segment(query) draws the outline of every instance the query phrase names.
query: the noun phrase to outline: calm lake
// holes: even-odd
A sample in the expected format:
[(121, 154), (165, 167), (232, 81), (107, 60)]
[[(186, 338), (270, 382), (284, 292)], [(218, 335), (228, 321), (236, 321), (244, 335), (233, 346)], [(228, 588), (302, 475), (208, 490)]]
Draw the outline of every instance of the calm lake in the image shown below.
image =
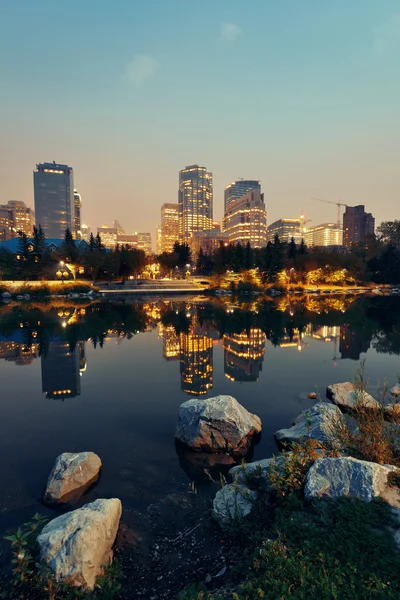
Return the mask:
[(61, 299), (50, 304), (14, 303), (0, 305), (0, 531), (15, 525), (38, 511), (49, 511), (40, 505), (41, 495), (55, 458), (59, 453), (87, 450), (95, 451), (103, 460), (103, 472), (98, 484), (84, 499), (85, 503), (97, 497), (120, 497), (124, 506), (140, 511), (196, 479), (199, 486), (204, 479), (203, 466), (178, 453), (173, 439), (179, 404), (190, 398), (229, 394), (262, 419), (263, 433), (253, 452), (253, 459), (266, 458), (276, 451), (273, 432), (289, 425), (295, 416), (313, 403), (306, 394), (318, 390), (323, 398), (327, 384), (355, 379), (362, 358), (366, 358), (365, 371), (371, 393), (375, 395), (386, 377), (393, 386), (400, 371), (400, 298), (301, 298), (286, 296), (275, 301), (264, 299), (242, 303), (231, 300), (191, 300), (134, 302), (126, 299), (120, 302), (71, 303)]

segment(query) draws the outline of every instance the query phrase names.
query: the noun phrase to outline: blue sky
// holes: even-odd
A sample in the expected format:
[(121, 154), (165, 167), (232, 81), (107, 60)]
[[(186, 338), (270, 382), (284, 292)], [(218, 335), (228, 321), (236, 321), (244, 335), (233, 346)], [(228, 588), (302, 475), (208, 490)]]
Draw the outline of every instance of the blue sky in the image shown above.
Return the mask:
[(0, 203), (17, 198), (33, 204), (32, 172), (37, 162), (51, 160), (70, 164), (75, 170), (75, 184), (83, 198), (83, 220), (93, 228), (117, 218), (130, 231), (150, 231), (154, 235), (162, 202), (176, 202), (179, 169), (194, 162), (205, 166), (214, 173), (214, 214), (221, 219), (224, 186), (237, 177), (261, 179), (270, 222), (282, 216), (297, 216), (303, 209), (314, 224), (336, 219), (336, 207), (310, 201), (310, 197), (341, 199), (349, 205), (363, 203), (380, 220), (400, 217), (400, 2), (396, 0), (211, 0), (71, 0), (66, 4), (47, 0), (1, 0), (0, 31)]

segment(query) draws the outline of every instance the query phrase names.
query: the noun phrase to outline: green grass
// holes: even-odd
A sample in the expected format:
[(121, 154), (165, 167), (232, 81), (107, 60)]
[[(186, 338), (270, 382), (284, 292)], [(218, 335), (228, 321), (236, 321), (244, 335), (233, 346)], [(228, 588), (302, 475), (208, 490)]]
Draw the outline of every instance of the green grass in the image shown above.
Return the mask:
[[(395, 546), (393, 536), (385, 526), (394, 524), (390, 507), (380, 501), (374, 501), (369, 504), (345, 498), (333, 501), (318, 501), (306, 506), (299, 497), (291, 496), (276, 505), (272, 526), (266, 528), (260, 527), (259, 518), (253, 521), (253, 535), (247, 536), (239, 564), (236, 568), (236, 580), (245, 581), (237, 586), (237, 593), (222, 596), (234, 600), (311, 600), (398, 600), (400, 596), (400, 583), (399, 554)], [(212, 594), (199, 588), (184, 591), (183, 600), (211, 600), (219, 598), (218, 591)]]

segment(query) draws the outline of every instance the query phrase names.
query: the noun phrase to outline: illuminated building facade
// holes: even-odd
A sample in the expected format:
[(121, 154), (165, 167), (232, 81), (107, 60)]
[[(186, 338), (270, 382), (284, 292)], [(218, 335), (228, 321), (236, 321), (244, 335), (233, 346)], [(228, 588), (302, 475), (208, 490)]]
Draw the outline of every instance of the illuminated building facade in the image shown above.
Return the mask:
[(252, 190), (258, 190), (261, 194), (261, 185), (260, 181), (254, 180), (246, 180), (240, 179), (231, 183), (225, 188), (224, 193), (224, 212), (226, 213), (228, 208), (232, 202), (242, 197)]
[(149, 233), (137, 233), (137, 248), (144, 251), (146, 255), (151, 255), (152, 253), (152, 245), (151, 234)]
[(162, 253), (162, 228), (161, 226), (157, 226), (156, 231), (156, 254), (159, 255)]
[(81, 239), (87, 242), (89, 242), (90, 238), (91, 230), (86, 224), (82, 224), (81, 227)]
[(27, 235), (28, 237), (32, 235), (34, 224), (35, 226), (35, 214), (32, 208), (28, 207), (23, 201), (11, 200), (6, 205), (0, 206), (0, 216), (3, 208), (11, 212), (11, 226), (15, 237), (21, 231)]
[(73, 169), (66, 165), (51, 163), (44, 163), (42, 164), (37, 164), (34, 174), (34, 191), (36, 222), (39, 227), (40, 224), (47, 238), (64, 238), (67, 227), (72, 233), (74, 230), (74, 192)]
[(300, 243), (303, 236), (301, 229), (302, 224), (300, 219), (294, 219), (282, 218), (270, 224), (267, 228), (267, 242), (273, 242), (276, 234), (278, 236), (281, 242), (290, 242), (292, 237), (293, 237), (296, 243)]
[(173, 252), (175, 242), (179, 241), (179, 227), (178, 204), (174, 203), (164, 203), (161, 208), (161, 252), (165, 252), (169, 253)]
[(179, 176), (178, 210), (179, 218), (179, 242), (191, 244), (193, 235), (197, 232), (208, 231), (212, 228), (213, 220), (213, 183), (212, 174), (203, 167), (196, 165), (191, 165), (180, 171)]
[(105, 248), (114, 250), (117, 244), (118, 235), (117, 234), (117, 229), (113, 228), (104, 225), (97, 228), (97, 234), (101, 236), (101, 241)]
[(303, 234), (304, 240), (307, 246), (312, 247), (335, 247), (342, 246), (343, 242), (343, 230), (334, 223), (325, 223), (320, 225), (310, 228)]
[(55, 340), (50, 342), (47, 354), (41, 356), (42, 390), (46, 394), (46, 398), (57, 399), (62, 399), (75, 397), (80, 395), (80, 381), (81, 351), (79, 347), (75, 347), (72, 351), (68, 342), (61, 340)]
[(213, 382), (213, 341), (210, 337), (200, 333), (190, 333), (181, 332), (179, 337), (180, 343), (180, 360), (181, 390), (191, 395), (204, 395), (212, 388)]
[(117, 234), (118, 236), (125, 235), (125, 231), (123, 227), (121, 225), (118, 220), (114, 220), (113, 223), (113, 228), (117, 230)]
[(353, 207), (347, 206), (343, 215), (343, 245), (346, 247), (356, 246), (364, 241), (367, 235), (373, 235), (375, 228), (375, 220), (371, 213), (366, 213), (364, 205), (360, 205)]
[(193, 255), (197, 255), (201, 249), (203, 253), (207, 254), (211, 253), (219, 248), (221, 243), (227, 245), (229, 244), (229, 237), (225, 232), (221, 234), (221, 229), (219, 225), (218, 227), (215, 227), (209, 231), (201, 232), (197, 232), (193, 235), (191, 247)]
[(240, 334), (233, 334), (225, 335), (223, 339), (224, 357), (224, 371), (227, 378), (233, 381), (257, 381), (262, 368), (265, 350), (265, 335), (260, 328), (250, 329), (249, 333), (244, 331)]
[(82, 206), (81, 195), (74, 189), (74, 229), (73, 234), (76, 239), (82, 239), (81, 226), (81, 210)]
[(0, 241), (7, 241), (15, 236), (16, 232), (14, 226), (13, 217), (11, 209), (7, 206), (0, 206)]
[(266, 232), (267, 228), (266, 224), (267, 218), (266, 209), (264, 201), (264, 195), (257, 189), (249, 192), (245, 195), (231, 202), (224, 216), (224, 235), (228, 237), (230, 243), (240, 243), (244, 245), (250, 242), (250, 245), (255, 248), (260, 248), (266, 246)]

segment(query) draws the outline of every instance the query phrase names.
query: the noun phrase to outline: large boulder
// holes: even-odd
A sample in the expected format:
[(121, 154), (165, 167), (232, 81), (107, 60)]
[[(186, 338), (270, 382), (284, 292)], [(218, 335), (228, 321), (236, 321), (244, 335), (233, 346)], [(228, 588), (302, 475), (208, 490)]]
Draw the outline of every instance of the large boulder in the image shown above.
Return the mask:
[(303, 411), (294, 421), (294, 425), (290, 428), (278, 430), (275, 434), (276, 440), (282, 444), (290, 444), (294, 442), (300, 443), (308, 439), (314, 439), (324, 445), (332, 446), (336, 446), (335, 439), (335, 431), (343, 422), (343, 417), (338, 407), (328, 403), (319, 402), (310, 408)]
[(79, 453), (64, 453), (58, 456), (49, 477), (44, 495), (44, 501), (49, 504), (69, 502), (78, 498), (93, 484), (98, 480), (102, 464), (101, 459), (94, 452), (83, 452)]
[(213, 516), (218, 521), (221, 526), (225, 526), (238, 523), (251, 513), (254, 503), (257, 498), (257, 494), (244, 486), (236, 484), (228, 484), (218, 491), (213, 501)]
[(203, 400), (193, 399), (184, 402), (180, 407), (176, 435), (176, 440), (193, 450), (207, 452), (222, 452), (234, 455), (244, 455), (248, 450), (253, 436), (261, 432), (262, 427), (260, 418), (249, 412), (232, 397), (225, 395), (215, 397)]
[(388, 487), (388, 475), (397, 467), (359, 460), (351, 457), (341, 457), (339, 458), (320, 458), (316, 460), (309, 470), (306, 480), (305, 491), (305, 499), (320, 498), (337, 498), (343, 496), (360, 499), (369, 503), (375, 498), (386, 494)]
[(6, 299), (10, 299), (12, 298), (12, 294), (10, 292), (6, 291), (2, 293), (2, 298), (8, 300)]
[(57, 580), (63, 580), (71, 586), (93, 589), (98, 576), (102, 574), (104, 569), (112, 560), (112, 549), (117, 533), (122, 510), (121, 500), (115, 499), (99, 499), (78, 509), (56, 518), (46, 525), (37, 540), (39, 545), (41, 560), (46, 563), (54, 574)]
[(249, 463), (245, 463), (235, 466), (229, 470), (229, 475), (235, 483), (246, 486), (250, 488), (256, 487), (257, 489), (262, 488), (269, 492), (272, 488), (269, 477), (269, 470), (270, 466), (275, 460), (280, 461), (281, 454), (277, 459), (272, 458), (263, 459)]
[(326, 394), (328, 399), (329, 399), (336, 405), (345, 410), (351, 410), (360, 407), (372, 409), (380, 409), (380, 404), (369, 394), (363, 390), (357, 389), (353, 383), (349, 382), (334, 384), (327, 387)]

